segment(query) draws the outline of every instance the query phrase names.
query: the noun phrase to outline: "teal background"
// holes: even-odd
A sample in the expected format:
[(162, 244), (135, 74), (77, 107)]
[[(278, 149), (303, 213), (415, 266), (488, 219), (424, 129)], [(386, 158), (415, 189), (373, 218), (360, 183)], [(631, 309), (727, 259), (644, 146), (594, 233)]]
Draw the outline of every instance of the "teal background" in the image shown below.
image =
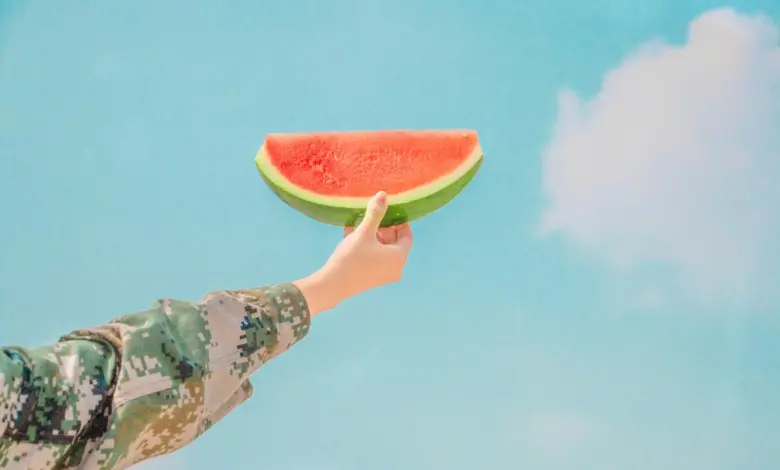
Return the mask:
[[(403, 282), (356, 298), (317, 318), (308, 339), (255, 375), (255, 397), (187, 449), (142, 468), (307, 470), (386, 469), (770, 470), (780, 465), (780, 348), (777, 310), (739, 304), (701, 306), (676, 291), (674, 274), (659, 279), (672, 292), (669, 303), (649, 309), (633, 295), (644, 274), (618, 271), (564, 237), (538, 234), (544, 210), (542, 151), (553, 135), (559, 90), (569, 88), (588, 98), (599, 90), (603, 76), (648, 39), (684, 42), (689, 21), (720, 3), (702, 0), (562, 1), (456, 0), (445, 4), (428, 0), (250, 1), (0, 2), (0, 343), (34, 346), (54, 341), (62, 333), (147, 307), (159, 296), (195, 300), (210, 290), (251, 286), (296, 279), (317, 268), (340, 239), (341, 230), (306, 219), (277, 200), (259, 177), (252, 161), (266, 133), (365, 128), (475, 128), (480, 134), (486, 160), (474, 181), (451, 205), (414, 225), (416, 245)], [(780, 4), (774, 0), (732, 1), (738, 12), (763, 13), (780, 22)], [(778, 292), (760, 292), (761, 305), (776, 305)]]

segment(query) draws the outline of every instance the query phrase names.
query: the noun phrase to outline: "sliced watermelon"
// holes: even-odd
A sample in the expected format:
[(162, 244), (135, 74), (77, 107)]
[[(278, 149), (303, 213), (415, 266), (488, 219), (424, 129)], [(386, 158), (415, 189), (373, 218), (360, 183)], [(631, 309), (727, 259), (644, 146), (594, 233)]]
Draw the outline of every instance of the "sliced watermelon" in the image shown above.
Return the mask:
[(276, 195), (289, 205), (315, 220), (338, 226), (354, 226), (362, 219), (369, 200), (381, 189), (388, 194), (389, 207), (381, 225), (385, 228), (421, 218), (443, 207), (465, 188), (481, 166), (483, 155), (476, 131), (466, 130), (409, 131), (364, 131), (269, 135), (254, 160), (263, 179)]

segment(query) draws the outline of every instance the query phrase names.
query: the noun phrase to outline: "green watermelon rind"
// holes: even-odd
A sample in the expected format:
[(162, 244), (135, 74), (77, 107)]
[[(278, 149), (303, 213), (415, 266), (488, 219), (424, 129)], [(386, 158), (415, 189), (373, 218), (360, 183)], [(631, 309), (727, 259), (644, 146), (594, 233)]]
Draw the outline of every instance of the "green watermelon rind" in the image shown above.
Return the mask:
[[(357, 226), (364, 216), (366, 207), (370, 198), (350, 198), (344, 201), (330, 197), (319, 198), (311, 194), (301, 197), (295, 194), (304, 192), (286, 181), (282, 182), (271, 176), (263, 147), (257, 156), (255, 162), (261, 177), (269, 188), (286, 204), (314, 220), (335, 226), (348, 227)], [(482, 165), (483, 157), (481, 147), (477, 146), (474, 153), (465, 161), (471, 163), (467, 171), (443, 186), (435, 183), (417, 188), (404, 194), (400, 199), (390, 195), (388, 209), (380, 225), (382, 227), (394, 226), (418, 220), (442, 208), (454, 199), (472, 180)]]

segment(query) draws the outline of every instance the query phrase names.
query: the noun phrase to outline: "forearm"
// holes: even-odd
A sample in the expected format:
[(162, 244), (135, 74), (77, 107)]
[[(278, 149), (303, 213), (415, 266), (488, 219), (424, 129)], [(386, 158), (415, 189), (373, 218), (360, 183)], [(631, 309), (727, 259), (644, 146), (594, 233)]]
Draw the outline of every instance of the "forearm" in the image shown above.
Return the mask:
[(307, 335), (310, 324), (310, 316), (305, 299), (295, 285), (285, 283), (252, 289), (213, 292), (197, 303), (163, 300), (147, 312), (116, 319), (122, 345), (122, 366), (116, 388), (112, 421), (96, 452), (85, 463), (85, 468), (116, 469), (159, 455), (167, 454), (183, 446), (203, 433), (250, 396), (253, 391), (248, 377), (266, 362), (282, 353)]

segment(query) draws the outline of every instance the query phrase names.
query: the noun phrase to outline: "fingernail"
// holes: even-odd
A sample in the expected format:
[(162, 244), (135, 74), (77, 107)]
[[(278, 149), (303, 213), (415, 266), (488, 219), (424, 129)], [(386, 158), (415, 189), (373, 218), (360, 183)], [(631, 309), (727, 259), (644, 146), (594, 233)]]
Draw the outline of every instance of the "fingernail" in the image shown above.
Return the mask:
[(378, 205), (382, 206), (386, 205), (387, 201), (387, 195), (384, 191), (380, 191), (377, 195), (376, 197), (376, 201)]

